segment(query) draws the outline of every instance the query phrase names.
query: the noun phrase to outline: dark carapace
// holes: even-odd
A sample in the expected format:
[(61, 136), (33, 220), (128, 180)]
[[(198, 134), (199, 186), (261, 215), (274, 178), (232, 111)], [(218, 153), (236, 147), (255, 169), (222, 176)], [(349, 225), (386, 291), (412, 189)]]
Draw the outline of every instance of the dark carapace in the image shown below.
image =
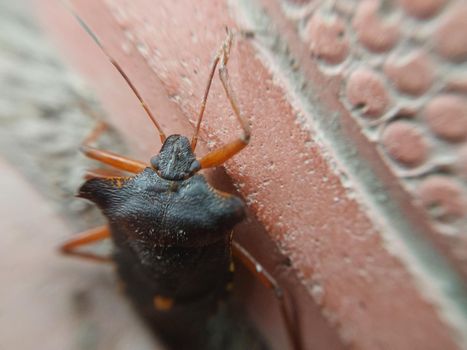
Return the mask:
[(165, 340), (175, 348), (202, 348), (205, 333), (203, 329), (209, 316), (214, 312), (217, 301), (225, 295), (226, 287), (231, 280), (230, 236), (233, 226), (245, 217), (244, 204), (238, 197), (222, 193), (212, 188), (201, 175), (193, 175), (192, 164), (198, 164), (192, 153), (188, 139), (182, 136), (172, 135), (165, 142), (159, 155), (152, 159), (153, 167), (148, 167), (138, 174), (130, 177), (96, 178), (88, 180), (79, 191), (79, 196), (95, 202), (107, 218), (114, 245), (113, 257), (126, 290), (141, 312), (159, 331)]

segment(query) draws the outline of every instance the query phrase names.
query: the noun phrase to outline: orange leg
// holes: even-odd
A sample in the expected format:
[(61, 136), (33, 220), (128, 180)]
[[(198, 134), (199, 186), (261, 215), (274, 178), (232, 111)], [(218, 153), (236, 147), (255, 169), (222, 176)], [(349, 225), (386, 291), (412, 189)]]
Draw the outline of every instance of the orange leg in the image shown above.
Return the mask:
[(220, 148), (209, 153), (200, 159), (201, 168), (206, 168), (219, 166), (239, 152), (248, 145), (250, 139), (251, 131), (247, 120), (240, 112), (235, 96), (230, 84), (228, 71), (227, 68), (232, 40), (232, 34), (228, 30), (227, 37), (215, 59), (213, 65), (205, 93), (195, 134), (192, 141), (192, 150), (196, 145), (198, 132), (205, 107), (209, 90), (215, 69), (218, 63), (220, 64), (219, 71), (219, 76), (224, 90), (235, 115), (243, 130), (243, 134), (237, 139), (225, 145)]
[(212, 82), (217, 66), (225, 51), (230, 49), (232, 41), (232, 37), (230, 32), (228, 30), (227, 37), (221, 47), (218, 51), (212, 63), (210, 72), (200, 108), (196, 125), (196, 129), (191, 141), (191, 147), (193, 152), (194, 152), (197, 144), (200, 127), (204, 114)]
[[(232, 241), (232, 252), (235, 257), (242, 262), (247, 269), (266, 287), (273, 290), (279, 302), (280, 309), (287, 331), (290, 341), (293, 346), (293, 349), (297, 350), (301, 350), (302, 348), (299, 331), (295, 317), (296, 313), (294, 308), (291, 313), (290, 310), (287, 306), (284, 290), (279, 285), (272, 275), (264, 269), (261, 265), (250, 253), (237, 242)], [(293, 304), (288, 304), (293, 308)]]
[(107, 128), (107, 124), (101, 121), (97, 124), (95, 128), (91, 133), (84, 141), (80, 148), (81, 151), (88, 157), (121, 170), (126, 171), (133, 173), (138, 173), (145, 169), (148, 165), (146, 163), (135, 160), (130, 159), (112, 152), (97, 149), (89, 145), (94, 142)]
[(90, 260), (97, 262), (110, 262), (112, 261), (111, 257), (107, 256), (103, 256), (91, 253), (85, 252), (75, 251), (78, 247), (94, 243), (110, 237), (109, 230), (107, 224), (81, 233), (66, 242), (60, 246), (61, 253)]

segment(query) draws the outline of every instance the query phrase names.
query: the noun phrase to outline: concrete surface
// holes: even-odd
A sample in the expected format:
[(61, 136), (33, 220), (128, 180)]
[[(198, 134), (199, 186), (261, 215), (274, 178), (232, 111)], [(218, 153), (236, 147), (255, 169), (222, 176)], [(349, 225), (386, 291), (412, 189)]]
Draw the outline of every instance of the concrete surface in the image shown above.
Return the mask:
[[(95, 122), (78, 107), (81, 102), (94, 106), (90, 91), (75, 74), (63, 65), (57, 53), (43, 35), (29, 12), (30, 2), (0, 1), (0, 125), (0, 277), (0, 349), (96, 350), (101, 349), (153, 349), (158, 346), (118, 289), (112, 266), (97, 265), (65, 258), (57, 253), (57, 246), (74, 233), (102, 222), (100, 215), (89, 205), (74, 198), (75, 189), (82, 180), (83, 170), (90, 165), (77, 151), (77, 146)], [(115, 138), (107, 138), (107, 144), (117, 145)]]

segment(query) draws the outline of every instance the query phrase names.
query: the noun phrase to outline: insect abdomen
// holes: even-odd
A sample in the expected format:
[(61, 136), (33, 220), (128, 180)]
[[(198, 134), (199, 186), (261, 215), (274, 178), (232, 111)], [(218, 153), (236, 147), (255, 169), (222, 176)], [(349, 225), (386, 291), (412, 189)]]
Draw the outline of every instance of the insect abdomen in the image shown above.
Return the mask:
[(229, 268), (231, 260), (230, 253), (230, 239), (227, 237), (214, 244), (197, 248), (155, 248), (150, 251), (137, 253), (145, 255), (145, 259), (141, 259), (130, 247), (125, 245), (116, 247), (114, 257), (117, 264), (118, 272), (127, 293), (138, 310), (168, 345), (175, 349), (200, 349), (205, 348), (206, 324), (209, 318), (216, 310), (218, 303), (226, 294), (226, 287), (232, 277)]
[(91, 179), (80, 188), (79, 196), (95, 201), (108, 219), (115, 248), (114, 258), (117, 264), (119, 273), (128, 294), (144, 317), (156, 328), (165, 341), (175, 349), (205, 349), (206, 321), (214, 312), (219, 301), (226, 293), (226, 287), (231, 278), (230, 266), (231, 260), (230, 233), (234, 225), (245, 218), (245, 210), (243, 202), (235, 196), (222, 194), (210, 187), (202, 176), (197, 175), (182, 181), (163, 180), (152, 168), (148, 168), (134, 177), (110, 179)]

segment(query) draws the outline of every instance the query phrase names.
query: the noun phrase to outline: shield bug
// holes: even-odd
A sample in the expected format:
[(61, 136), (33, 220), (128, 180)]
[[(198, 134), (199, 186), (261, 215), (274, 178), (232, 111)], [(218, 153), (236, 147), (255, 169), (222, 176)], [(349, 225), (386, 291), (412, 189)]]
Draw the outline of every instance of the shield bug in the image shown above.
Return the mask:
[[(109, 224), (79, 234), (61, 246), (61, 251), (66, 254), (101, 262), (112, 261), (116, 264), (124, 289), (145, 319), (156, 329), (159, 335), (172, 349), (206, 349), (205, 329), (207, 321), (215, 311), (219, 300), (225, 299), (233, 271), (232, 255), (236, 256), (265, 286), (274, 290), (277, 297), (291, 343), (296, 350), (301, 348), (298, 334), (285, 300), (283, 291), (274, 279), (245, 249), (232, 239), (232, 228), (245, 218), (245, 206), (242, 200), (236, 196), (218, 191), (209, 185), (200, 170), (220, 166), (248, 145), (251, 133), (247, 119), (240, 112), (230, 81), (227, 67), (233, 37), (229, 29), (224, 41), (214, 57), (201, 105), (192, 140), (182, 135), (171, 135), (167, 137), (136, 88), (120, 66), (107, 52), (83, 21), (74, 12), (82, 26), (87, 30), (128, 84), (158, 131), (163, 145), (159, 153), (145, 163), (92, 147), (94, 143), (107, 126), (102, 121), (82, 144), (81, 151), (88, 157), (131, 175), (127, 176), (109, 171), (92, 171), (87, 174), (87, 180), (78, 191), (78, 196), (94, 202), (106, 218)], [(195, 152), (199, 132), (212, 82), (217, 70), (231, 108), (242, 129), (242, 134), (235, 140), (197, 159)], [(83, 251), (77, 248), (108, 238), (114, 243), (112, 256), (103, 256)]]

